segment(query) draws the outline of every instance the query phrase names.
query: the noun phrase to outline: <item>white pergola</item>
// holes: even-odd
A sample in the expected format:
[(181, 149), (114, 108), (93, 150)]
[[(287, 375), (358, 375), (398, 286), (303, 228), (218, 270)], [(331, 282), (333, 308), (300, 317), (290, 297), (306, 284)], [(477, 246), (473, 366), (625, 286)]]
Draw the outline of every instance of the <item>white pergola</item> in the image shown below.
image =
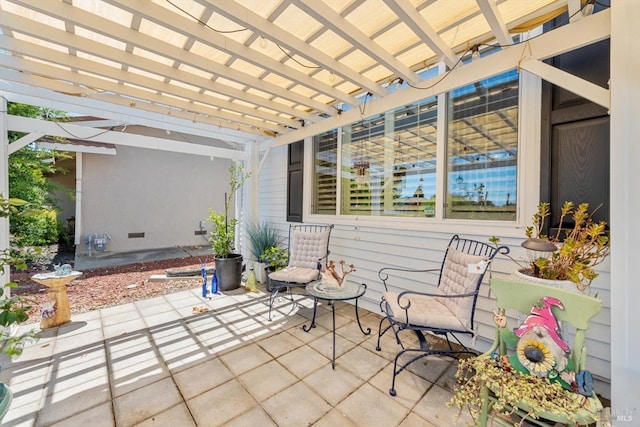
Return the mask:
[[(10, 153), (45, 136), (76, 137), (93, 141), (243, 160), (255, 169), (271, 147), (288, 144), (514, 68), (556, 84), (609, 109), (611, 113), (611, 225), (613, 244), (611, 260), (612, 306), (612, 399), (619, 410), (635, 408), (634, 389), (640, 377), (635, 363), (640, 347), (634, 329), (640, 318), (634, 303), (640, 296), (632, 266), (639, 253), (640, 230), (633, 221), (640, 209), (640, 197), (633, 193), (634, 169), (640, 155), (633, 140), (640, 132), (636, 115), (640, 110), (638, 42), (633, 34), (640, 17), (640, 6), (636, 0), (614, 0), (611, 8), (592, 15), (582, 12), (593, 1), (577, 0), (103, 0), (1, 0), (0, 5), (0, 91), (2, 95), (0, 191), (7, 195), (7, 158)], [(610, 37), (611, 41), (611, 84), (608, 90), (545, 64), (543, 60)], [(6, 101), (26, 103), (96, 118), (92, 121), (61, 124), (6, 115)], [(132, 124), (210, 138), (211, 143), (190, 143), (185, 139), (155, 138), (120, 132)], [(539, 24), (567, 10), (572, 22), (544, 34), (531, 33)], [(475, 61), (460, 61), (478, 50), (501, 45), (501, 51)], [(29, 134), (9, 146), (6, 139), (7, 129)], [(0, 235), (0, 246), (8, 247), (8, 223), (4, 220)], [(425, 79), (423, 72), (435, 66), (448, 73)]]
[[(465, 83), (469, 75), (482, 78), (514, 67), (514, 63), (549, 80), (565, 80), (600, 103), (608, 101), (605, 90), (595, 87), (585, 88), (586, 82), (570, 80), (540, 60), (607, 37), (607, 25), (591, 34), (592, 24), (555, 37), (514, 46), (542, 22), (567, 10), (576, 24), (583, 18), (581, 0), (422, 0), (285, 1), (127, 0), (67, 0), (63, 1), (5, 0), (0, 5), (0, 48), (7, 53), (1, 57), (0, 77), (6, 84), (1, 89), (8, 99), (111, 120), (95, 127), (145, 125), (188, 134), (202, 135), (241, 145), (254, 141), (268, 145), (285, 144), (313, 134), (420, 98), (444, 92)], [(492, 46), (505, 45), (503, 59), (464, 65), (459, 60), (474, 50), (484, 50)], [(420, 74), (439, 63), (460, 72), (437, 84), (438, 77), (426, 81)], [(9, 127), (36, 132), (34, 123), (20, 122)], [(364, 93), (373, 95), (367, 111), (362, 111)], [(398, 90), (393, 86), (402, 81), (411, 86)], [(37, 134), (53, 131), (39, 128)], [(85, 130), (86, 137), (96, 134)]]

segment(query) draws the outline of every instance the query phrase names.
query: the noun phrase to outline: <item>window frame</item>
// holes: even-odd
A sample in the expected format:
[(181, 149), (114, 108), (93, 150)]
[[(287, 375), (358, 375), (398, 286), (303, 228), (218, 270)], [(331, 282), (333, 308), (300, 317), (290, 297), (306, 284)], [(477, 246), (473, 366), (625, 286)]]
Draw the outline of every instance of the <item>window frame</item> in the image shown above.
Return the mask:
[[(479, 230), (490, 228), (502, 236), (520, 238), (539, 201), (540, 164), (541, 94), (541, 78), (522, 71), (518, 76), (518, 151), (516, 184), (517, 198), (516, 219), (512, 221), (501, 220), (449, 219), (443, 217), (444, 208), (441, 203), (446, 199), (446, 167), (442, 167), (446, 159), (446, 143), (439, 143), (447, 138), (447, 115), (446, 93), (438, 94), (438, 115), (437, 130), (439, 141), (438, 146), (438, 166), (436, 172), (436, 214), (433, 218), (382, 216), (357, 216), (339, 214), (340, 206), (337, 202), (335, 215), (311, 214), (310, 199), (305, 202), (305, 221), (330, 222), (338, 225), (353, 226), (365, 226), (375, 228), (394, 228), (408, 230), (478, 234)], [(309, 195), (314, 183), (314, 167), (312, 137), (308, 137), (305, 151), (308, 156), (305, 169), (306, 181), (305, 195)], [(341, 149), (341, 128), (337, 129), (338, 153)], [(446, 71), (445, 65), (440, 65), (441, 73)], [(337, 196), (340, 201), (340, 188), (338, 184)], [(338, 168), (341, 168), (341, 159), (338, 157)], [(461, 82), (461, 86), (474, 82)]]

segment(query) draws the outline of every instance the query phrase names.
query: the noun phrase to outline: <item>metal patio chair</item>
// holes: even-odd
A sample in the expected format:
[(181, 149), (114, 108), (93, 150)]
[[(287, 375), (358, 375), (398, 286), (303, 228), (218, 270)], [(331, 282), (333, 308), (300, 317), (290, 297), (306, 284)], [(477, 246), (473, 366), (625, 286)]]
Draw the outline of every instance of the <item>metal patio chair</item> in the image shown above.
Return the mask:
[[(488, 265), (498, 253), (507, 254), (510, 250), (505, 246), (496, 247), (490, 244), (464, 238), (454, 235), (447, 246), (440, 269), (405, 269), (389, 267), (382, 268), (379, 272), (379, 276), (385, 288), (380, 306), (384, 316), (380, 322), (376, 350), (381, 351), (380, 339), (389, 329), (393, 330), (397, 343), (402, 347), (395, 357), (392, 384), (389, 392), (391, 396), (396, 396), (395, 383), (396, 376), (414, 362), (430, 355), (442, 355), (455, 356), (465, 353), (477, 354), (462, 344), (456, 334), (468, 334), (475, 338), (474, 321), (474, 313), (480, 286)], [(435, 291), (394, 291), (393, 282), (402, 278), (414, 280), (419, 274), (439, 272)], [(405, 348), (398, 334), (404, 331), (412, 331), (418, 336), (418, 348)], [(425, 332), (446, 337), (447, 348), (437, 349), (428, 344)], [(399, 366), (400, 358), (405, 354), (414, 355)], [(453, 347), (449, 336), (454, 338), (460, 348)], [(430, 283), (421, 276), (420, 285)], [(389, 323), (383, 330), (383, 322)]]
[(293, 301), (292, 287), (304, 287), (312, 281), (320, 279), (321, 273), (326, 267), (329, 254), (329, 242), (333, 225), (320, 225), (292, 224), (289, 230), (289, 244), (288, 248), (289, 260), (286, 268), (268, 274), (267, 289), (270, 293), (268, 317), (271, 321), (271, 313), (274, 302), (279, 292), (288, 290), (291, 301)]

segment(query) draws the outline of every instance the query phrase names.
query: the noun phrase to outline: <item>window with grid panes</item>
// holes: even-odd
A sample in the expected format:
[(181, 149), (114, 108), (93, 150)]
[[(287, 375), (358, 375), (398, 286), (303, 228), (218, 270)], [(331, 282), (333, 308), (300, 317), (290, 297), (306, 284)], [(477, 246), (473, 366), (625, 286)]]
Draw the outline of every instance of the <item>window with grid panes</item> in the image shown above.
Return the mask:
[[(381, 114), (367, 118), (342, 128), (341, 140), (339, 145), (336, 132), (330, 132), (314, 138), (315, 174), (316, 191), (314, 212), (332, 214), (337, 210), (343, 215), (411, 217), (434, 217), (437, 209), (444, 209), (444, 218), (492, 220), (515, 220), (517, 196), (518, 108), (518, 74), (514, 70), (455, 90), (447, 95), (448, 113), (447, 140), (439, 142), (436, 131), (438, 98), (433, 97)], [(446, 144), (445, 157), (439, 163), (446, 168), (445, 182), (436, 183), (437, 143)], [(436, 204), (436, 186), (445, 187), (446, 200)], [(338, 165), (340, 165), (340, 201), (337, 200)]]
[(436, 98), (430, 98), (417, 103), (404, 106), (392, 111), (365, 119), (343, 129), (341, 150), (343, 162), (341, 212), (346, 215), (374, 215), (420, 217), (432, 217), (435, 213), (436, 128), (437, 110)]
[(518, 73), (514, 70), (457, 89), (449, 93), (448, 98), (449, 113), (448, 119), (447, 166), (447, 202), (445, 208), (445, 218), (496, 220), (515, 220), (517, 196), (518, 114)]

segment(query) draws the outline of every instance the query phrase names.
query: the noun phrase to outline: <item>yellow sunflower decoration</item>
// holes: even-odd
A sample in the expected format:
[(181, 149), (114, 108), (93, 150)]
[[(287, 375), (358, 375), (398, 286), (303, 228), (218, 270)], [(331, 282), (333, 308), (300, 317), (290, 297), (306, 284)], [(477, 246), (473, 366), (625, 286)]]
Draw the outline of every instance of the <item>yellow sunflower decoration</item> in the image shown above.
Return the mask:
[(518, 343), (516, 350), (518, 361), (532, 374), (543, 377), (548, 375), (549, 371), (553, 369), (555, 365), (555, 359), (550, 350), (543, 342), (532, 339), (521, 339)]

